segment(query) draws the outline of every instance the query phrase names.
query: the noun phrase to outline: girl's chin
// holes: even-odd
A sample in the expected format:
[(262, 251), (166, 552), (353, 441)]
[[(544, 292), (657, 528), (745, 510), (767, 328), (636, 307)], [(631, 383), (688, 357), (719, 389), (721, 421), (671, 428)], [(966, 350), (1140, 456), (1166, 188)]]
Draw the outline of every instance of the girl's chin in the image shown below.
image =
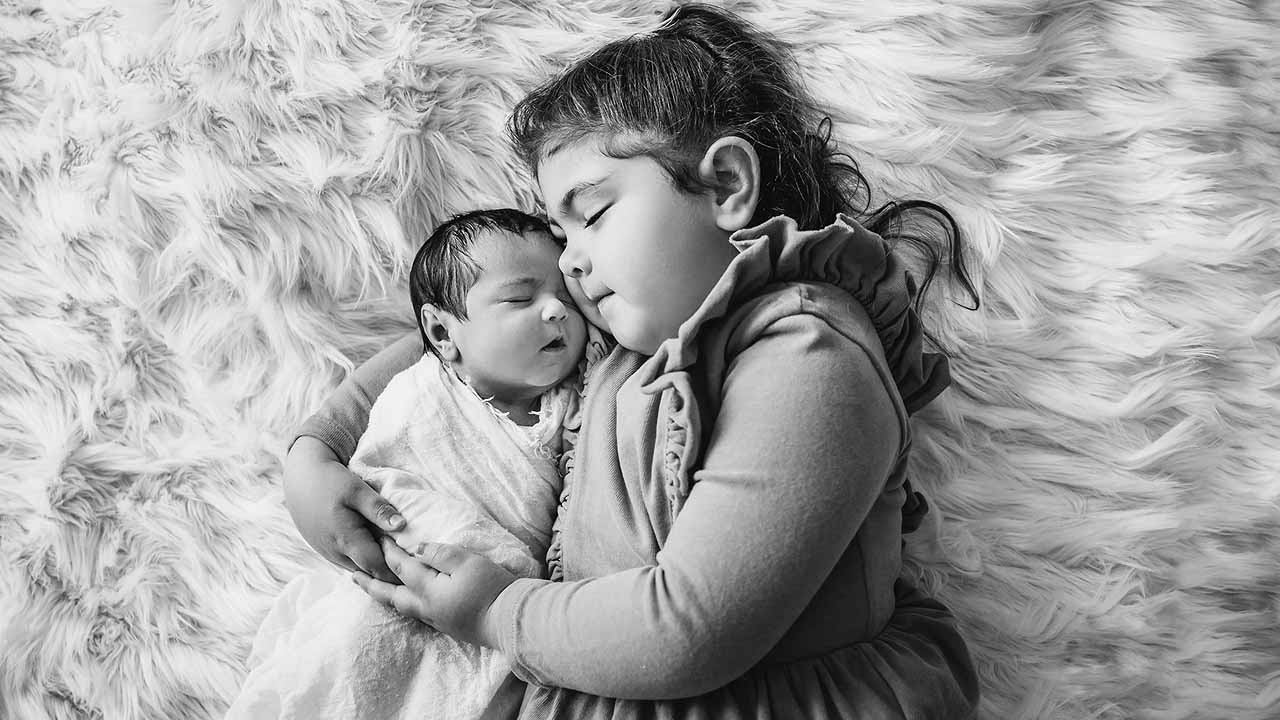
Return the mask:
[(624, 331), (614, 334), (614, 338), (619, 344), (628, 349), (646, 355), (652, 355), (656, 352), (662, 341), (654, 339), (651, 335), (640, 333), (633, 334)]
[(666, 337), (674, 337), (676, 332), (664, 333), (656, 331), (643, 322), (643, 317), (636, 314), (623, 312), (624, 305), (614, 301), (615, 295), (611, 294), (602, 299), (598, 307), (601, 311), (599, 314), (609, 321), (599, 327), (604, 331), (609, 332), (620, 345), (632, 351), (647, 355), (653, 355)]
[(609, 323), (607, 319), (599, 309), (598, 307), (592, 307), (584, 305), (580, 308), (585, 320), (589, 323), (604, 331), (609, 332)]

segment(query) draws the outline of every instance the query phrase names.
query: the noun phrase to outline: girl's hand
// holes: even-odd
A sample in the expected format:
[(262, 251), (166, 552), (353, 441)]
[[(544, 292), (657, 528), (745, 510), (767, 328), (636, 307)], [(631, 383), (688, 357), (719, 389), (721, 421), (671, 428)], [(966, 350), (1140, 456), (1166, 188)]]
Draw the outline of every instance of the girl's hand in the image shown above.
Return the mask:
[(487, 616), (494, 599), (516, 579), (515, 575), (484, 557), (455, 545), (426, 542), (416, 550), (417, 557), (409, 555), (389, 538), (382, 538), (382, 549), (388, 565), (403, 584), (397, 585), (386, 583), (358, 571), (353, 574), (354, 581), (376, 600), (393, 607), (403, 615), (414, 618), (459, 640), (487, 647), (497, 647), (498, 639)]
[(318, 439), (303, 435), (297, 440), (286, 458), (284, 476), (285, 503), (303, 538), (325, 559), (350, 571), (360, 570), (389, 582), (396, 582), (395, 576), (387, 567), (373, 532), (388, 532), (402, 528), (405, 522), (395, 508), (338, 460), (331, 449)]

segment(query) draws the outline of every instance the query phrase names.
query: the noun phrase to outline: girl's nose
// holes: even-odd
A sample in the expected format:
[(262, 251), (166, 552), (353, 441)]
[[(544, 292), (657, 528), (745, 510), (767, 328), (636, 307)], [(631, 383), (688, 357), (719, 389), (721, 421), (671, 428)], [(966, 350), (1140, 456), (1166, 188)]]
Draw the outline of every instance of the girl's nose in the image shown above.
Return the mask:
[(564, 320), (567, 316), (567, 309), (563, 301), (556, 297), (552, 297), (543, 305), (543, 319), (547, 322), (556, 322)]
[(590, 264), (585, 254), (572, 242), (567, 242), (558, 260), (558, 264), (561, 271), (565, 276), (573, 278), (580, 278), (589, 272)]

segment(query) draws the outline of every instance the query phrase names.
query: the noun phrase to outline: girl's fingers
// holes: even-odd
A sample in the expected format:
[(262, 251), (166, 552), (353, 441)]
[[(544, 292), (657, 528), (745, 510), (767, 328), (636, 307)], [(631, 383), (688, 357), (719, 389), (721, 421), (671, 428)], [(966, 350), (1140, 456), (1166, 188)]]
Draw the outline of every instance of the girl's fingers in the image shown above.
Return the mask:
[(468, 551), (456, 545), (430, 542), (422, 544), (418, 550), (419, 560), (438, 571), (447, 574), (451, 574), (457, 571), (472, 554)]
[(392, 607), (402, 615), (426, 621), (421, 602), (405, 585), (395, 585), (383, 582), (361, 571), (356, 571), (351, 576), (353, 581), (376, 601)]
[(435, 569), (425, 564), (421, 561), (405, 552), (394, 540), (388, 537), (382, 537), (381, 542), (384, 558), (389, 568), (402, 582), (418, 587), (422, 587), (422, 583), (434, 578), (438, 573)]
[(337, 566), (349, 572), (359, 571), (360, 569), (354, 562), (345, 555), (338, 552), (321, 553), (325, 559)]
[(395, 582), (396, 577), (389, 568), (380, 549), (373, 536), (363, 528), (358, 528), (351, 531), (339, 544), (340, 549), (352, 563), (350, 570), (361, 570), (381, 580), (388, 582)]
[(384, 532), (390, 532), (401, 529), (405, 523), (404, 519), (393, 505), (365, 483), (361, 482), (357, 484), (354, 495), (347, 503), (369, 521)]
[(351, 572), (351, 578), (357, 585), (374, 599), (389, 606), (393, 604), (394, 593), (395, 587), (404, 587), (390, 584), (377, 579), (362, 571)]

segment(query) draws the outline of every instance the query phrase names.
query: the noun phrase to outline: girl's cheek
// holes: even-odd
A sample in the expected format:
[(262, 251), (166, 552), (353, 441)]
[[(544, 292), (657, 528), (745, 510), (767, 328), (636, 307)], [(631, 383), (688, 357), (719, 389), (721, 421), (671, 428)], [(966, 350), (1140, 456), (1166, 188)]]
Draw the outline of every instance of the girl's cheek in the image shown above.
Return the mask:
[(577, 278), (566, 275), (563, 277), (566, 287), (574, 301), (580, 306), (586, 301), (586, 297)]
[(608, 323), (600, 313), (596, 305), (588, 303), (580, 306), (582, 314), (586, 321), (605, 331), (610, 331)]
[(569, 293), (581, 314), (586, 321), (597, 327), (605, 330), (609, 329), (605, 320), (600, 314), (596, 305), (589, 300), (583, 291), (578, 280), (565, 275), (564, 280)]

